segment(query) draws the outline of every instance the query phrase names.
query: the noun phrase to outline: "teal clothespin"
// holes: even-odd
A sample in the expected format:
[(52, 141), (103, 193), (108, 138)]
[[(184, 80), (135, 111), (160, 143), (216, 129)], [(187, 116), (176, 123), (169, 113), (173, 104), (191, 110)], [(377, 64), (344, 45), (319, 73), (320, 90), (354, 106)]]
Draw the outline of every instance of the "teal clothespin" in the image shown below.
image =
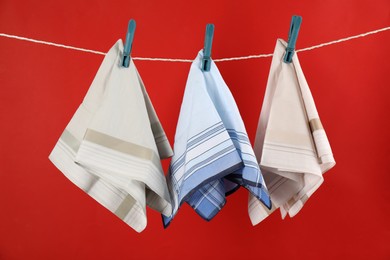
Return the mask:
[(126, 39), (124, 47), (123, 58), (122, 66), (127, 68), (129, 67), (131, 50), (132, 50), (132, 45), (134, 37), (135, 27), (136, 29), (136, 24), (134, 20), (132, 19), (131, 19), (128, 24), (128, 28), (126, 36)]
[(302, 17), (300, 16), (295, 16), (295, 14), (292, 18), (290, 25), (290, 29), (288, 39), (288, 44), (286, 50), (286, 52), (284, 58), (284, 62), (286, 63), (290, 63), (292, 62), (292, 58), (294, 54), (295, 50), (295, 47), (298, 35), (302, 20)]
[(212, 24), (207, 24), (206, 29), (205, 39), (204, 43), (203, 54), (202, 65), (201, 67), (202, 71), (210, 71), (211, 63), (211, 51), (213, 38), (214, 30), (214, 25)]

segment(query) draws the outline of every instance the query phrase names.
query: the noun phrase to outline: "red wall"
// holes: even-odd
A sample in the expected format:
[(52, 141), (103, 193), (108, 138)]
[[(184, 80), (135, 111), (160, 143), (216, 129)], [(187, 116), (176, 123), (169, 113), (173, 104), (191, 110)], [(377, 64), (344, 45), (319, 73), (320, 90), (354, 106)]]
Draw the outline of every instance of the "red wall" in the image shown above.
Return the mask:
[[(390, 190), (389, 186), (390, 138), (390, 79), (390, 30), (383, 33), (301, 53), (300, 60), (332, 146), (337, 166), (325, 175), (325, 182), (295, 218), (282, 220), (277, 212), (256, 227), (251, 226), (247, 211), (247, 191), (241, 190), (229, 197), (226, 207), (209, 223), (202, 220), (187, 205), (183, 206), (170, 227), (164, 231), (159, 213), (149, 210), (147, 230), (138, 234), (86, 195), (63, 176), (48, 160), (48, 155), (85, 94), (102, 60), (102, 56), (4, 38), (0, 38), (0, 178), (0, 259), (130, 259), (199, 258), (230, 259), (251, 256), (257, 259), (328, 259), (341, 256), (351, 259), (390, 259)], [(390, 22), (390, 4), (388, 0), (272, 1), (148, 1), (144, 0), (118, 1), (29, 1), (0, 0), (0, 32), (18, 35), (103, 51), (107, 51), (118, 38), (124, 38), (128, 20), (134, 17), (137, 27), (133, 48), (133, 56), (156, 57), (194, 58), (202, 47), (206, 22), (212, 22), (216, 25), (212, 57), (217, 58), (272, 52), (277, 37), (287, 37), (291, 15), (298, 14), (304, 17), (296, 47), (301, 48), (388, 26)], [(160, 118), (172, 144), (183, 92), (190, 64), (135, 61)], [(266, 84), (271, 58), (219, 63), (219, 68), (234, 96), (253, 142)]]

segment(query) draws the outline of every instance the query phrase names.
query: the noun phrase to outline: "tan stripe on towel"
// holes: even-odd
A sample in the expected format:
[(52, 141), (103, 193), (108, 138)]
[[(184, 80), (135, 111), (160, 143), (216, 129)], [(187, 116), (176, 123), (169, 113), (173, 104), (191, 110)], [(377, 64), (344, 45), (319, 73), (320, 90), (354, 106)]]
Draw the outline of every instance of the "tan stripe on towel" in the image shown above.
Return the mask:
[(321, 122), (319, 118), (313, 118), (315, 119), (311, 119), (309, 123), (311, 131), (312, 131), (312, 133), (317, 130), (323, 129), (322, 123)]
[(77, 152), (80, 146), (80, 141), (66, 129), (65, 129), (62, 134), (60, 138), (63, 141), (75, 152)]
[[(297, 200), (293, 198), (291, 198), (286, 204), (285, 206), (287, 206), (288, 210), (296, 203), (297, 203)], [(298, 201), (300, 200), (303, 206), (305, 204), (309, 197), (306, 194), (302, 196)]]
[(92, 142), (120, 152), (125, 153), (132, 156), (151, 161), (157, 168), (161, 167), (159, 156), (151, 149), (132, 143), (116, 138), (100, 132), (95, 131), (91, 129), (87, 129), (84, 139), (90, 142)]
[(115, 212), (115, 215), (119, 217), (119, 218), (123, 220), (127, 215), (136, 202), (136, 201), (132, 196), (128, 195), (127, 195), (123, 201), (119, 206)]
[(309, 197), (305, 194), (304, 197), (303, 195), (301, 199), (300, 199), (303, 205), (304, 204), (305, 204)]

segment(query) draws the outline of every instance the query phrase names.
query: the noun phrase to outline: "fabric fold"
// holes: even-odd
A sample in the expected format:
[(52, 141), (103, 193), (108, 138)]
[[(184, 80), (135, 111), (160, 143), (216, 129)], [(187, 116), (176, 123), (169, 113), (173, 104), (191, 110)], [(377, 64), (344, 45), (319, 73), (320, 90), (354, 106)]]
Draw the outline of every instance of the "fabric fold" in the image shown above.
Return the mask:
[(170, 215), (172, 210), (169, 193), (159, 158), (166, 158), (172, 156), (173, 152), (168, 141), (133, 61), (128, 68), (119, 66), (124, 48), (120, 39), (110, 50), (105, 57), (83, 101), (64, 131), (49, 157), (59, 170), (75, 184), (137, 231), (141, 232), (146, 226), (146, 205), (166, 215)]
[(296, 52), (289, 64), (283, 62), (283, 57), (287, 45), (284, 41), (279, 39), (276, 44), (257, 131), (254, 149), (262, 170), (272, 201), (272, 209), (267, 209), (252, 196), (249, 197), (249, 211), (252, 224), (256, 225), (272, 213), (275, 209), (280, 208), (283, 219), (288, 214), (292, 217), (298, 213), (311, 195), (316, 191), (323, 181), (322, 174), (334, 166), (335, 162), (330, 145), (322, 125), (312, 96), (308, 85), (303, 73)]
[(267, 207), (271, 207), (267, 189), (261, 173), (237, 106), (232, 95), (213, 61), (210, 71), (205, 73), (200, 69), (202, 56), (202, 50), (192, 64), (187, 81), (175, 135), (174, 152), (168, 174), (168, 186), (170, 190), (173, 209), (171, 217), (163, 216), (163, 222), (165, 227), (169, 224), (183, 202), (187, 202), (204, 220), (210, 220), (219, 212), (226, 202), (226, 195), (232, 193), (242, 185), (246, 188), (260, 201)]

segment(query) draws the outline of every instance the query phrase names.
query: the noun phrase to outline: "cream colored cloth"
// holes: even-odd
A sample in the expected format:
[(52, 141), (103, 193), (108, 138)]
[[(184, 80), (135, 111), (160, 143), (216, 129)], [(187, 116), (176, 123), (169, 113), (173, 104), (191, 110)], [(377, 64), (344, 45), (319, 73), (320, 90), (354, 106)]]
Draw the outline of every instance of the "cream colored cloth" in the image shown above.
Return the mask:
[(276, 209), (280, 207), (283, 219), (288, 214), (292, 217), (299, 212), (309, 197), (316, 191), (323, 181), (322, 174), (334, 166), (335, 162), (329, 142), (320, 121), (313, 98), (299, 63), (298, 57), (295, 52), (291, 64), (284, 63), (283, 58), (287, 44), (279, 39), (276, 44), (259, 122), (254, 149), (273, 203), (270, 211), (251, 195), (249, 199), (249, 213), (253, 225), (258, 224)]
[(171, 215), (171, 206), (169, 194), (159, 157), (164, 158), (172, 156), (172, 150), (132, 60), (128, 69), (120, 66), (123, 48), (121, 39), (108, 52), (85, 98), (61, 136), (49, 157), (52, 162), (75, 184), (137, 231), (141, 232), (146, 226), (146, 204), (165, 215)]

